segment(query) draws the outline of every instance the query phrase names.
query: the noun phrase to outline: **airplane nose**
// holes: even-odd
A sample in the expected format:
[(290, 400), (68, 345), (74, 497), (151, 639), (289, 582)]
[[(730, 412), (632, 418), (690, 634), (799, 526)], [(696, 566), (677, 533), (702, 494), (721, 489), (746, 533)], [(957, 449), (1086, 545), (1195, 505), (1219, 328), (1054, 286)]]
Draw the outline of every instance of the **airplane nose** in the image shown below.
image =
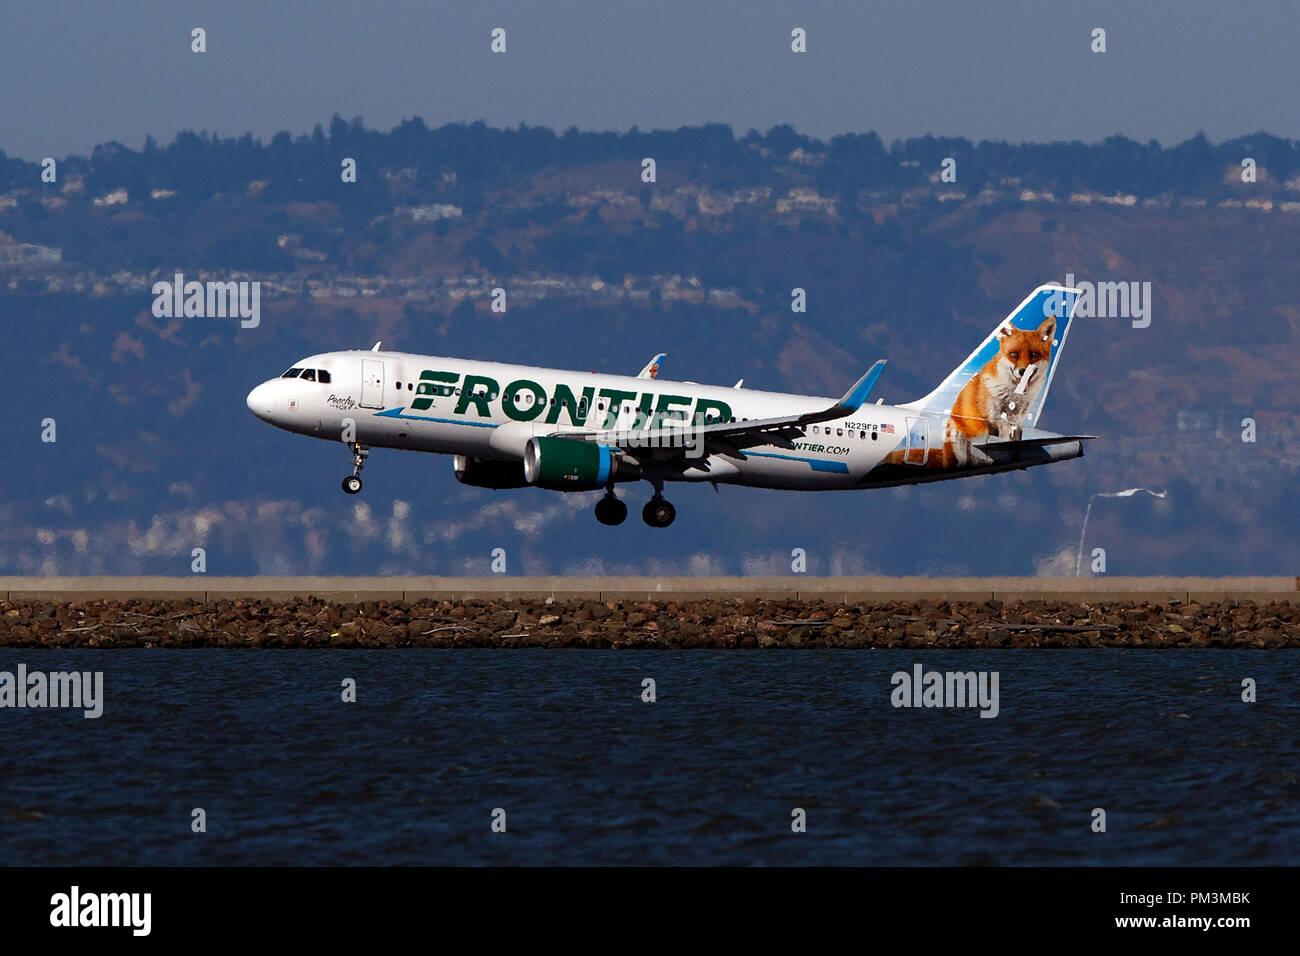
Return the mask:
[(264, 421), (270, 421), (273, 410), (272, 400), (273, 396), (272, 382), (264, 382), (250, 391), (246, 400), (247, 406), (256, 417)]

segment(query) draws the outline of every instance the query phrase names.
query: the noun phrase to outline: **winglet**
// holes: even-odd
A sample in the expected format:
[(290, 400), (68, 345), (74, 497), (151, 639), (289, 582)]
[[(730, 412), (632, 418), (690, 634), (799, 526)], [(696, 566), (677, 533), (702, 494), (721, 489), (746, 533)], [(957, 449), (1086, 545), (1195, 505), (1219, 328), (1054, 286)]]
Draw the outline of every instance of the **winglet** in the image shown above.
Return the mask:
[(854, 413), (864, 404), (887, 363), (883, 358), (874, 363), (871, 367), (845, 394), (835, 406), (835, 410), (842, 415)]
[(370, 351), (374, 352), (378, 352), (380, 348), (381, 341), (377, 341)]

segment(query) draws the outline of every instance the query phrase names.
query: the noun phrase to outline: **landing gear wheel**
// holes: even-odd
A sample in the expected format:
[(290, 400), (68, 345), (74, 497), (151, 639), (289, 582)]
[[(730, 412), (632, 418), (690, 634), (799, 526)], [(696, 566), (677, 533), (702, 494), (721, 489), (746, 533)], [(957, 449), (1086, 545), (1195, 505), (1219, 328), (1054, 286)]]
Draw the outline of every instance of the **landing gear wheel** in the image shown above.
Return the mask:
[(620, 524), (626, 519), (628, 511), (626, 504), (612, 494), (608, 494), (595, 505), (595, 512), (597, 520), (602, 524), (610, 526), (616, 526)]
[(664, 528), (672, 524), (676, 515), (675, 507), (664, 498), (654, 497), (644, 506), (642, 515), (645, 523), (651, 527)]
[(359, 475), (364, 466), (365, 459), (370, 451), (367, 447), (356, 442), (352, 442), (347, 444), (353, 454), (352, 461), (354, 468), (353, 474), (342, 481), (342, 488), (345, 493), (355, 495), (361, 491), (362, 483)]

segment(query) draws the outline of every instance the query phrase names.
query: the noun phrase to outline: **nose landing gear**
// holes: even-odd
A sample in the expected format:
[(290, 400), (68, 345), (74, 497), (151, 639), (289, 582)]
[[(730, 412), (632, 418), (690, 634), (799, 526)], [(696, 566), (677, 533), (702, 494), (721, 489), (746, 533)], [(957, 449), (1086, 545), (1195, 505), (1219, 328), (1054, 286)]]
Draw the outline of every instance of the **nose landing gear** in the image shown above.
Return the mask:
[(343, 479), (341, 487), (345, 493), (354, 495), (360, 492), (362, 487), (362, 482), (359, 476), (364, 465), (365, 459), (369, 452), (369, 448), (353, 441), (349, 446), (353, 453), (352, 462), (354, 467), (353, 474)]

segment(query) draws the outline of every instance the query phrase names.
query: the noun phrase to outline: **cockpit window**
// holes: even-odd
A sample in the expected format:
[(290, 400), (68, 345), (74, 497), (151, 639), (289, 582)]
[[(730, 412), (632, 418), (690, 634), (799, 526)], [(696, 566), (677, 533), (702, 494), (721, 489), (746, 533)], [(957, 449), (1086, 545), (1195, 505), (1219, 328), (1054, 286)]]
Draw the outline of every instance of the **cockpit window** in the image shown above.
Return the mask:
[(296, 378), (303, 372), (303, 368), (291, 368), (282, 374), (281, 378)]
[(329, 384), (331, 381), (331, 377), (329, 371), (323, 369), (318, 371), (318, 375), (317, 382)]
[(313, 369), (307, 369), (302, 372), (301, 379), (315, 382), (316, 378), (316, 371)]

